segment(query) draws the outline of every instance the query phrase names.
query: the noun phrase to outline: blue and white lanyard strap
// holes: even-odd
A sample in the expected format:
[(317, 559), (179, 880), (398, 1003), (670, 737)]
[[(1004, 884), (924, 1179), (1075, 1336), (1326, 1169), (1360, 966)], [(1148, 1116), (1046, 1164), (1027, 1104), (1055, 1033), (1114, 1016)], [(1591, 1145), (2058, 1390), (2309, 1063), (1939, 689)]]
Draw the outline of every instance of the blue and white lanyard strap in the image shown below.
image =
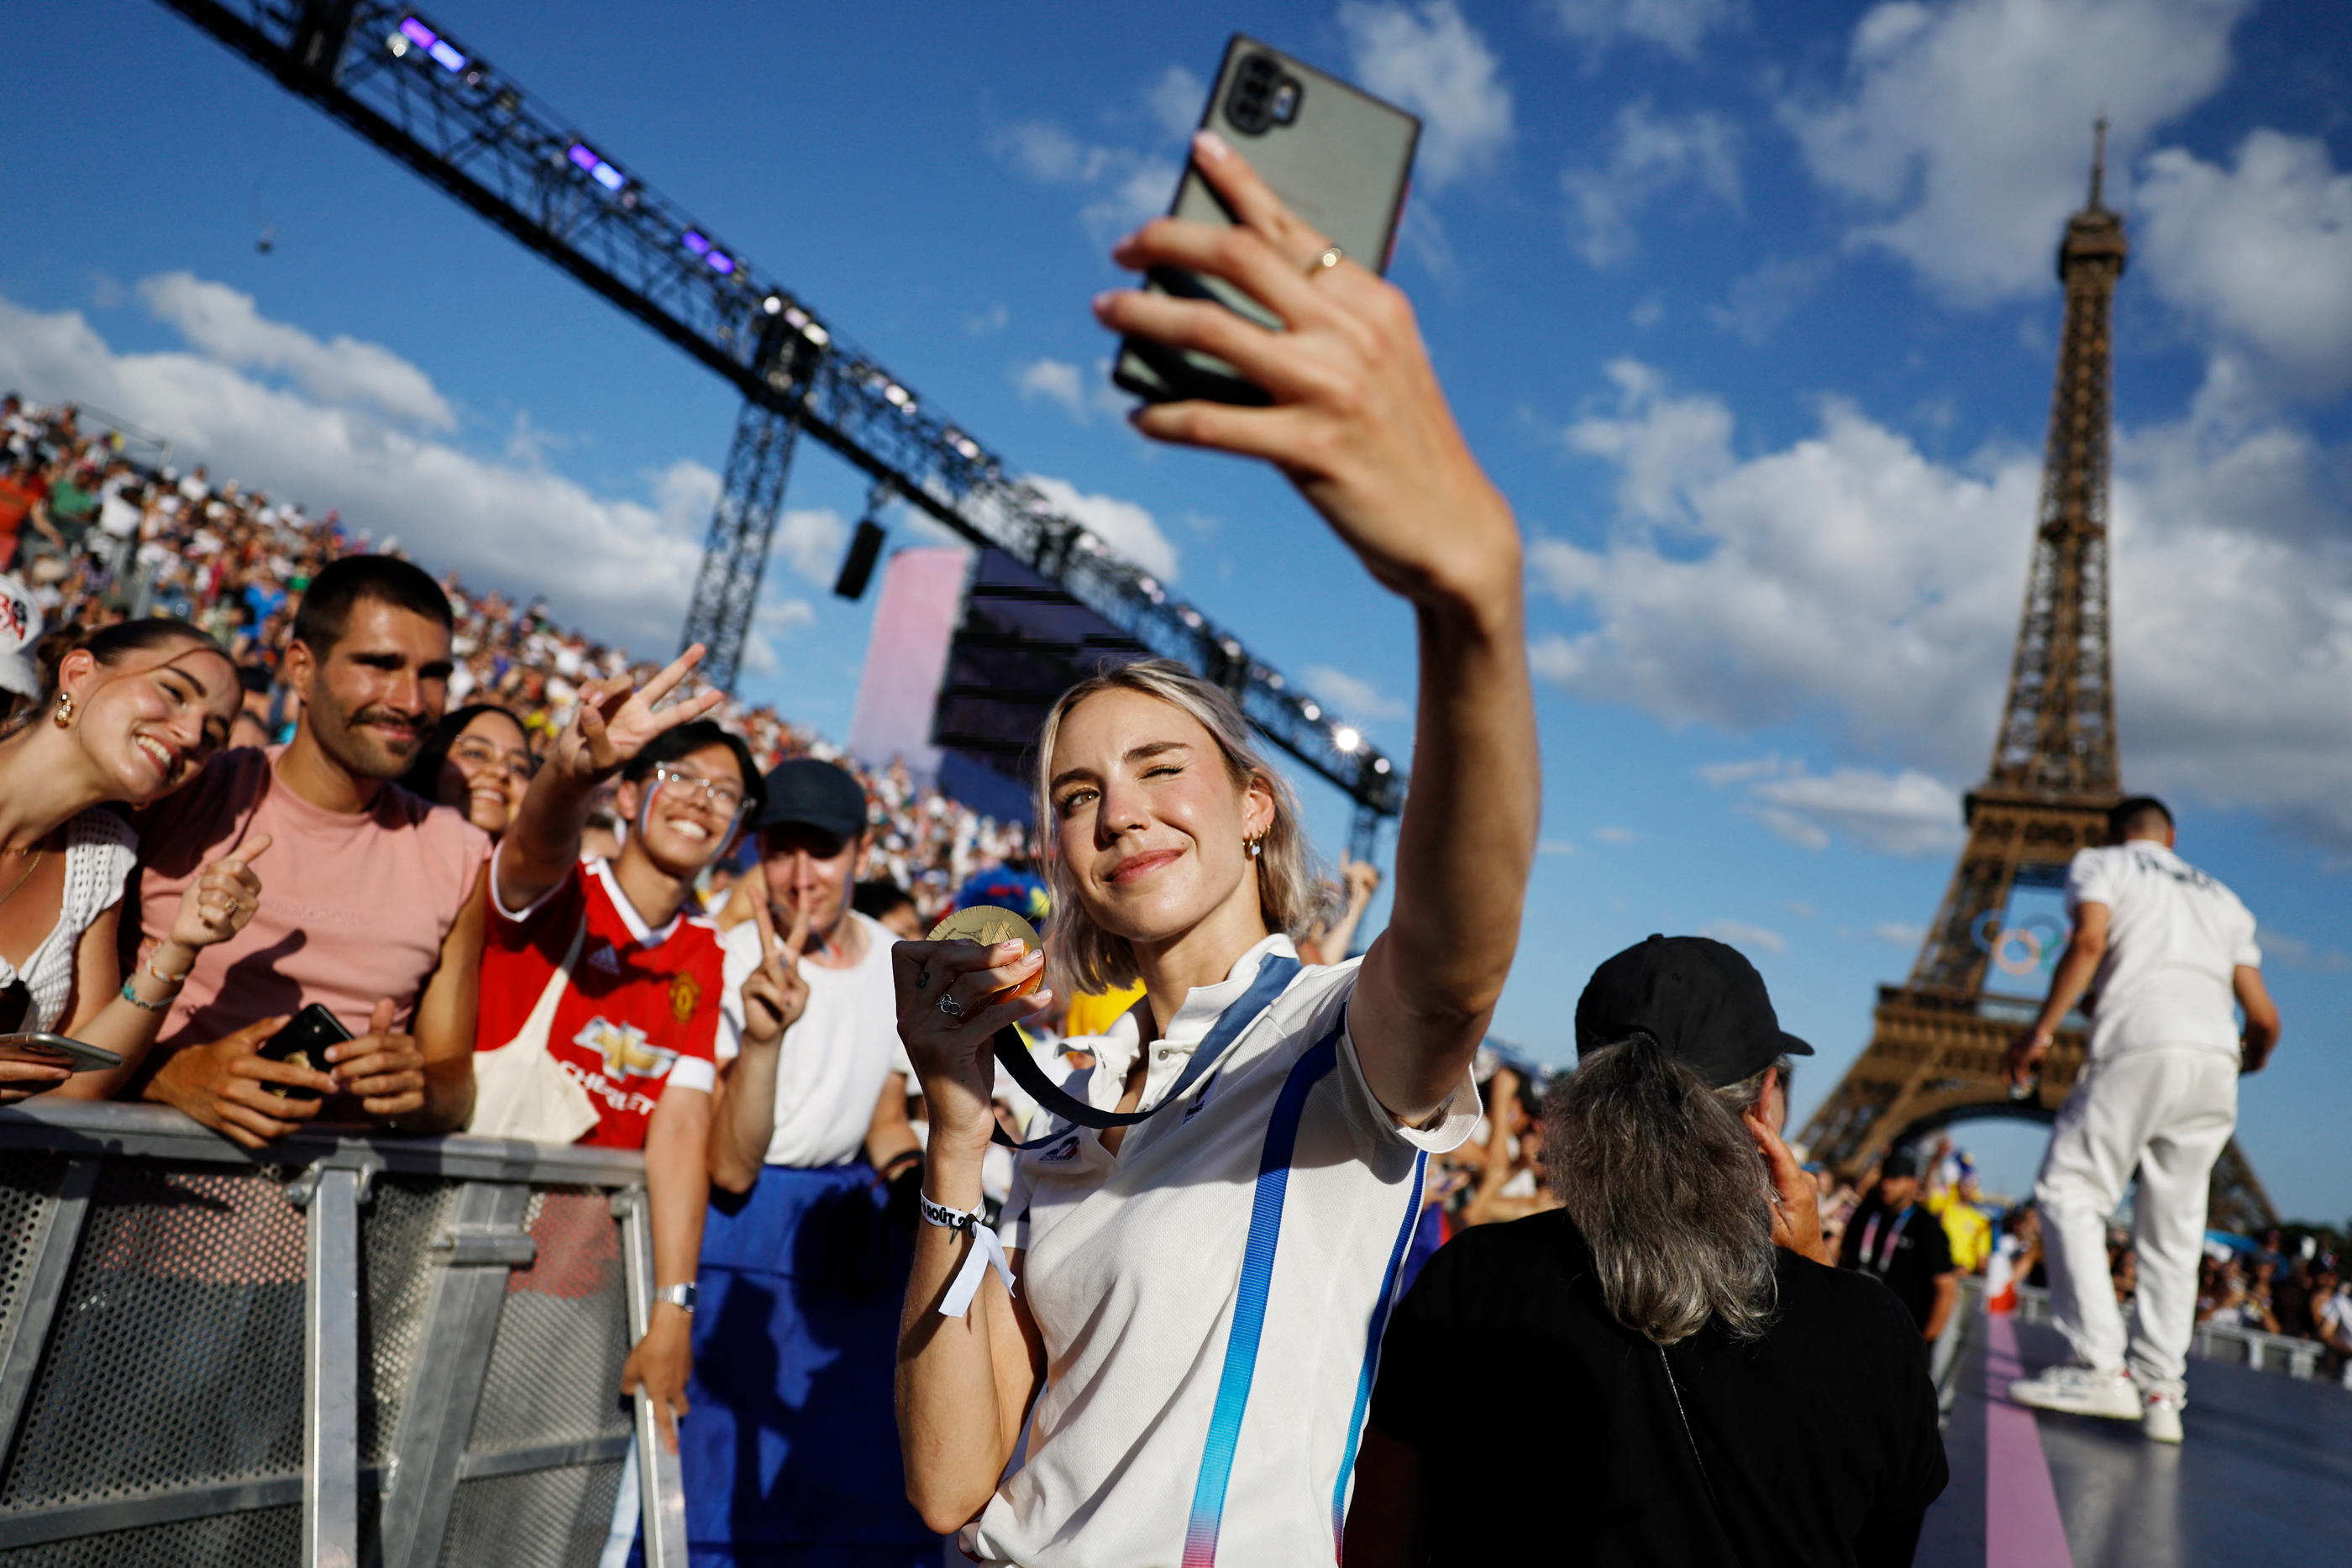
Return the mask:
[(940, 1204), (919, 1192), (920, 1213), (924, 1222), (944, 1228), (969, 1232), (974, 1241), (939, 1308), (941, 1315), (961, 1318), (968, 1311), (989, 1269), (992, 1267), (1010, 1292), (1015, 1282), (998, 1233), (985, 1223), (982, 1212), (957, 1210)]

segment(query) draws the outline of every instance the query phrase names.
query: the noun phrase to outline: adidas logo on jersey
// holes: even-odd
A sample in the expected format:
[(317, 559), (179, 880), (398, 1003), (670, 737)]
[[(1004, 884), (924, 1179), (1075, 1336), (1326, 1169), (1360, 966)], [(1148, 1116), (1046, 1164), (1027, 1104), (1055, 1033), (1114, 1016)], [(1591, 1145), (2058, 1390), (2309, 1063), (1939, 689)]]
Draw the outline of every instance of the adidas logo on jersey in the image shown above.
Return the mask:
[(588, 956), (587, 961), (591, 967), (608, 973), (616, 974), (620, 973), (620, 966), (614, 950), (610, 944), (601, 944)]

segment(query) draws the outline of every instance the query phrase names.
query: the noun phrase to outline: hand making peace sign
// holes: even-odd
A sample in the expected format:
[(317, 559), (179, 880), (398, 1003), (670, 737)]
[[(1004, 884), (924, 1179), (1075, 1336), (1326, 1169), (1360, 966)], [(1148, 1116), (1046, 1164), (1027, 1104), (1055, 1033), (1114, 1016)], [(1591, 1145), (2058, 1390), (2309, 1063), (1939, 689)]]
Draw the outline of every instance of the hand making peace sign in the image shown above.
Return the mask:
[(627, 674), (583, 685), (573, 721), (558, 739), (551, 767), (582, 781), (599, 781), (617, 772), (656, 737), (675, 727), (707, 716), (724, 701), (724, 694), (714, 688), (660, 709), (656, 706), (677, 689), (704, 656), (704, 646), (696, 643), (638, 689)]
[(780, 944), (765, 897), (750, 900), (760, 937), (761, 962), (745, 979), (740, 988), (744, 1014), (743, 1044), (746, 1049), (772, 1048), (804, 1012), (810, 993), (798, 967), (809, 931), (808, 900), (798, 903), (790, 933)]

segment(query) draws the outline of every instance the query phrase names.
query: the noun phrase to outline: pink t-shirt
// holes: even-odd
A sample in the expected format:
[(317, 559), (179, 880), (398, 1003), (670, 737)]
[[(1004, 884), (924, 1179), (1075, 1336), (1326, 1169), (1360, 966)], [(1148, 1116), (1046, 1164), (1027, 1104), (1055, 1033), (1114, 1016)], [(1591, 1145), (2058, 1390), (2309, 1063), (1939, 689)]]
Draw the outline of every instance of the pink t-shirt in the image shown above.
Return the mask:
[(347, 815), (319, 809), (276, 781), (273, 749), (236, 748), (215, 757), (196, 780), (153, 809), (141, 826), (142, 952), (167, 934), (184, 889), (204, 867), (260, 832), (274, 841), (253, 868), (263, 884), (257, 912), (237, 937), (204, 949), (161, 1034), (163, 1048), (210, 1042), (263, 1017), (293, 1013), (311, 1002), (324, 1003), (353, 1034), (366, 1032), (375, 1002), (389, 996), (400, 1009), (396, 1028), (411, 1020), (425, 981), (437, 966), (443, 943), (476, 885), (490, 850), (488, 837), (453, 809), (431, 805), (395, 786), (383, 789), (371, 811)]

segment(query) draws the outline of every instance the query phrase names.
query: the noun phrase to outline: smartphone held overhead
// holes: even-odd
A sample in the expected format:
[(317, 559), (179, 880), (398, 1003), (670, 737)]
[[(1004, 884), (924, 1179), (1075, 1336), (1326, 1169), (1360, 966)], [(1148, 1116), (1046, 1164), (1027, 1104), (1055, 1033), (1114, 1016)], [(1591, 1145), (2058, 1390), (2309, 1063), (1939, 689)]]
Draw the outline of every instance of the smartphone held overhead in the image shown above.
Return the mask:
[[(1290, 209), (1358, 264), (1384, 273), (1401, 218), (1421, 124), (1415, 116), (1254, 39), (1237, 34), (1231, 39), (1200, 124), (1227, 140)], [(1152, 402), (1198, 398), (1239, 404), (1265, 404), (1268, 395), (1216, 356), (1129, 337), (1123, 340), (1112, 372), (1115, 384)], [(1281, 330), (1283, 323), (1255, 299), (1225, 280), (1172, 268), (1155, 268), (1144, 281), (1147, 290), (1218, 303), (1270, 329)], [(1229, 225), (1235, 220), (1197, 168), (1188, 163), (1169, 212), (1171, 217)]]

